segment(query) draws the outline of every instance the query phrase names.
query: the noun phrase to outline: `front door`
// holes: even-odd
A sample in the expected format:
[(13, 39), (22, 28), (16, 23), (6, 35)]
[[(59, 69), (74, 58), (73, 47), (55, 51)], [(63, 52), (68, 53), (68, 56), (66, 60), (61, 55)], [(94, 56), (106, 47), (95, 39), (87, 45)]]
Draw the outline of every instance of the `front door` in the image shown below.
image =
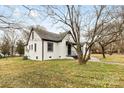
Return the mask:
[(69, 43), (68, 48), (68, 55), (71, 55), (71, 45)]

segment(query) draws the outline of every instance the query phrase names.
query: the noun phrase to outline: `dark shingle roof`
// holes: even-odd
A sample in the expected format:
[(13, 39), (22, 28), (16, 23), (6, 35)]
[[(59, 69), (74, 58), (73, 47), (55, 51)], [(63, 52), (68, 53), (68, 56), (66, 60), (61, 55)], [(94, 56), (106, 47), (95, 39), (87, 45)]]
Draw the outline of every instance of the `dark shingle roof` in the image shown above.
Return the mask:
[(57, 42), (59, 42), (70, 32), (65, 32), (58, 34), (46, 31), (46, 30), (39, 29), (37, 28), (33, 28), (33, 32), (34, 31), (39, 35), (41, 39), (49, 40)]

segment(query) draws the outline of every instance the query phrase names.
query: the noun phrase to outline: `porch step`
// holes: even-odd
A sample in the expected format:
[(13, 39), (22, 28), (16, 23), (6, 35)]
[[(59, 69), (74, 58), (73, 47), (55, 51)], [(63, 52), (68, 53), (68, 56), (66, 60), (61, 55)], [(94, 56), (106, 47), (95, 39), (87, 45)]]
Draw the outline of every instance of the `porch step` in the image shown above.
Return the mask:
[(68, 55), (68, 57), (73, 57), (74, 59), (78, 59), (78, 56), (76, 55)]

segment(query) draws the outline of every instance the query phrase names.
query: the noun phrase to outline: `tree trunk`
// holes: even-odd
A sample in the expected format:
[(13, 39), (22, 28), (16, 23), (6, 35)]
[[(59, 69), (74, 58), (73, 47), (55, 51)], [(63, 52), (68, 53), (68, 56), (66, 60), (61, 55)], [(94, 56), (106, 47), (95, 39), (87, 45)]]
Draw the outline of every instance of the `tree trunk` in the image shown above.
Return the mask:
[(78, 59), (78, 61), (80, 65), (85, 64), (86, 64), (86, 61), (82, 54), (81, 46), (79, 45), (77, 49)]
[(102, 52), (103, 58), (106, 58), (105, 54), (105, 50), (104, 46), (100, 46), (102, 47)]
[(105, 53), (105, 46), (100, 43), (99, 43), (101, 47), (102, 51), (103, 58), (106, 58)]
[(82, 64), (82, 60), (81, 55), (78, 55), (78, 61), (80, 65)]
[(13, 56), (14, 50), (14, 46), (12, 44), (11, 55), (12, 56)]
[(82, 51), (78, 52), (78, 61), (80, 65), (84, 64), (88, 63), (87, 62), (90, 58), (90, 54), (86, 55), (88, 56), (82, 56), (84, 55), (80, 52)]
[(79, 57), (78, 61), (80, 65), (88, 63), (87, 62), (87, 61), (81, 58), (81, 60)]
[(90, 48), (86, 48), (84, 53), (82, 53), (81, 45), (79, 44), (77, 44), (77, 49), (76, 50), (78, 57), (78, 61), (80, 65), (85, 64), (86, 64), (89, 59), (90, 59), (90, 55), (91, 47)]

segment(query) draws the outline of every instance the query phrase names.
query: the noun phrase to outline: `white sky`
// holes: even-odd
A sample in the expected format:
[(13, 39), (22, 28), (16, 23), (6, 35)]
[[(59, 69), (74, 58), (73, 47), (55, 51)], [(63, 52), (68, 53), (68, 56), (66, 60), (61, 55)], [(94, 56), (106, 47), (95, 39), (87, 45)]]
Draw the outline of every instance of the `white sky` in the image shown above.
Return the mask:
[[(0, 15), (10, 16), (9, 19), (10, 20), (11, 20), (21, 23), (19, 24), (24, 24), (25, 26), (36, 25), (40, 25), (44, 27), (49, 31), (57, 33), (65, 31), (59, 27), (63, 24), (60, 25), (56, 24), (53, 25), (52, 21), (50, 19), (43, 16), (45, 14), (42, 12), (38, 12), (35, 10), (29, 12), (29, 10), (28, 10), (22, 6), (16, 5), (15, 6), (11, 5), (7, 6), (9, 5), (6, 6), (0, 5)], [(39, 9), (43, 10), (42, 9), (41, 7), (37, 5), (38, 6), (29, 6), (27, 7)], [(83, 12), (84, 11), (92, 6), (84, 6)]]

